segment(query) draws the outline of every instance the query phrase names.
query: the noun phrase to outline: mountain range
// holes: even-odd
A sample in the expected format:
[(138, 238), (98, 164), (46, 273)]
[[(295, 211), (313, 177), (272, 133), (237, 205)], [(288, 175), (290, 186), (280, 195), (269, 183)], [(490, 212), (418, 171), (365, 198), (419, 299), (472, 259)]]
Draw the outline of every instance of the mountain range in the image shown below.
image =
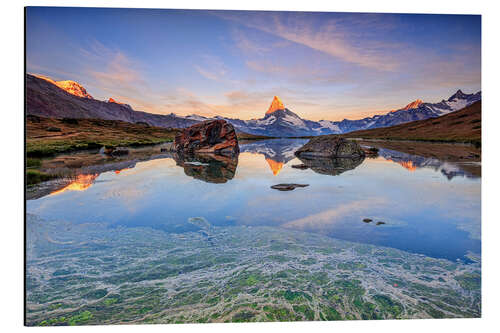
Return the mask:
[(129, 105), (118, 103), (113, 99), (106, 101), (100, 101), (88, 96), (83, 96), (74, 92), (84, 90), (82, 86), (75, 82), (82, 89), (65, 89), (54, 81), (40, 76), (36, 76), (28, 74), (26, 77), (26, 113), (29, 115), (35, 115), (50, 118), (84, 118), (114, 120), (120, 120), (133, 123), (146, 123), (153, 126), (169, 128), (182, 128), (190, 126), (198, 122), (171, 114), (167, 115), (162, 115), (133, 110)]
[(392, 126), (418, 120), (438, 117), (464, 108), (481, 99), (481, 92), (467, 94), (459, 90), (447, 99), (436, 103), (427, 103), (420, 100), (413, 101), (404, 107), (381, 115), (355, 120), (330, 121), (326, 120), (315, 121), (304, 119), (284, 106), (279, 97), (275, 96), (269, 108), (263, 118), (258, 119), (244, 120), (217, 116), (213, 118), (209, 118), (197, 115), (179, 116), (173, 113), (166, 115), (155, 114), (133, 110), (130, 105), (121, 103), (111, 98), (107, 101), (97, 100), (87, 93), (86, 89), (76, 82), (72, 81), (55, 81), (47, 77), (28, 74), (26, 77), (27, 113), (44, 117), (59, 118), (93, 118), (113, 120), (120, 120), (135, 123), (146, 123), (153, 126), (180, 128), (188, 127), (198, 122), (213, 119), (224, 119), (233, 125), (237, 131), (257, 135), (280, 137), (314, 136), (329, 134), (339, 134), (362, 130)]

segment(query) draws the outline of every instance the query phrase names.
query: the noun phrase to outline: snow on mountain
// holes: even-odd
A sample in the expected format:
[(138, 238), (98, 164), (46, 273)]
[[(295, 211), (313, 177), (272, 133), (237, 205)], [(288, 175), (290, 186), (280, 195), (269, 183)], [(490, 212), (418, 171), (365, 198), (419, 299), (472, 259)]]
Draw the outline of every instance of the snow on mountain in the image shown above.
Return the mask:
[(278, 119), (274, 116), (270, 116), (263, 119), (260, 119), (255, 121), (255, 125), (260, 126), (269, 125), (275, 122)]
[(481, 91), (474, 94), (467, 94), (459, 90), (447, 99), (436, 103), (426, 103), (418, 99), (400, 109), (383, 114), (356, 120), (331, 121), (327, 120), (313, 121), (302, 118), (287, 108), (278, 96), (274, 96), (270, 106), (263, 118), (257, 119), (245, 120), (216, 116), (210, 118), (194, 114), (186, 116), (153, 114), (134, 110), (128, 105), (120, 103), (111, 98), (106, 102), (93, 99), (81, 85), (73, 81), (55, 81), (46, 77), (27, 74), (28, 105), (27, 113), (43, 116), (56, 117), (89, 118), (114, 119), (135, 122), (145, 122), (154, 126), (183, 128), (198, 122), (213, 119), (224, 119), (233, 125), (237, 131), (258, 135), (281, 137), (289, 137), (312, 136), (328, 134), (338, 134), (367, 129), (392, 126), (408, 122), (441, 116), (464, 108), (481, 99)]
[(44, 80), (53, 84), (73, 95), (84, 98), (93, 99), (93, 97), (89, 94), (88, 94), (86, 90), (83, 86), (76, 82), (71, 80), (58, 81), (54, 81), (54, 80), (46, 76), (42, 75), (34, 75), (34, 76)]
[(313, 128), (315, 132), (328, 132), (332, 134), (337, 134), (342, 132), (336, 122), (325, 120), (319, 120), (321, 121), (317, 122), (318, 126)]
[(210, 119), (212, 118), (209, 118), (202, 116), (194, 114), (189, 115), (184, 117), (186, 119), (198, 121), (205, 121)]
[(289, 123), (294, 126), (301, 128), (307, 128), (303, 120), (298, 117), (291, 116), (289, 115), (285, 115), (282, 120), (285, 122)]
[(281, 137), (304, 136), (311, 136), (327, 134), (339, 134), (359, 130), (392, 126), (413, 121), (436, 117), (461, 109), (481, 99), (481, 92), (474, 94), (466, 94), (459, 90), (447, 100), (436, 103), (426, 103), (418, 99), (397, 110), (391, 111), (386, 114), (355, 120), (345, 119), (341, 121), (332, 121), (326, 120), (314, 121), (303, 119), (285, 107), (283, 103), (279, 97), (275, 96), (268, 110), (263, 118), (259, 119), (245, 120), (217, 117), (214, 118), (224, 119), (233, 124), (237, 130), (257, 135), (277, 136)]

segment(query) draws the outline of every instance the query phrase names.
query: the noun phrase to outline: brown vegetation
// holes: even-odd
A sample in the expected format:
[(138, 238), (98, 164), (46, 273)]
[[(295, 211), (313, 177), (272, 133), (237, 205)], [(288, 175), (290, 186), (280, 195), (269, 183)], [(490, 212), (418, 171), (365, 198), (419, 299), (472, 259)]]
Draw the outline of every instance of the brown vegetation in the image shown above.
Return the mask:
[(389, 127), (356, 131), (342, 135), (343, 137), (372, 139), (404, 140), (430, 141), (453, 142), (459, 142), (480, 144), (481, 140), (481, 100), (463, 109), (440, 117), (416, 121)]
[(54, 119), (29, 115), (26, 120), (26, 151), (28, 156), (45, 156), (64, 152), (87, 149), (98, 148), (105, 146), (137, 146), (153, 144), (172, 141), (178, 132), (178, 129), (169, 129), (130, 123), (122, 121), (112, 120), (88, 119)]

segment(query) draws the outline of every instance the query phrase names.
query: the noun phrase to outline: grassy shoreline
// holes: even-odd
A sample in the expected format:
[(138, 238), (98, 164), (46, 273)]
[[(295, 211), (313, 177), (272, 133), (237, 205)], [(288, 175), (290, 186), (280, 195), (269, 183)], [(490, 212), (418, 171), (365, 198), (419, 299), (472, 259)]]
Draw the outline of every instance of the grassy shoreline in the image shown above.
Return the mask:
[(158, 144), (173, 141), (179, 130), (149, 126), (146, 124), (135, 124), (122, 121), (94, 119), (59, 119), (45, 118), (34, 116), (28, 116), (26, 123), (26, 153), (27, 157), (44, 157), (51, 156), (62, 153), (93, 149), (98, 149), (104, 146), (111, 147), (122, 146), (131, 147), (135, 147)]
[[(72, 153), (80, 151), (100, 149), (102, 147), (115, 147), (119, 146), (133, 148), (146, 147), (173, 141), (181, 129), (155, 127), (142, 123), (131, 123), (122, 121), (95, 119), (63, 119), (47, 118), (29, 115), (26, 120), (26, 185), (32, 185), (53, 179), (58, 177), (41, 170), (41, 159), (62, 154)], [(271, 139), (271, 137), (260, 136), (243, 133), (237, 133), (238, 139), (242, 141), (249, 141)]]
[(102, 147), (115, 147), (119, 146), (124, 147), (139, 147), (159, 144), (173, 141), (173, 139), (160, 139), (156, 140), (120, 140), (114, 141), (100, 140), (84, 142), (86, 141), (68, 142), (63, 140), (59, 141), (55, 141), (48, 143), (37, 144), (27, 143), (26, 148), (26, 154), (28, 158), (37, 158), (53, 156), (62, 153), (70, 153), (85, 150), (98, 149)]
[[(438, 143), (445, 143), (468, 144), (473, 145), (477, 147), (481, 147), (481, 140), (467, 139), (449, 139), (415, 138), (410, 138), (388, 137), (377, 137), (365, 136), (367, 137), (359, 136), (350, 136), (346, 134), (329, 134), (331, 135), (343, 137), (348, 139), (371, 140), (395, 141), (408, 142)], [(285, 137), (285, 139), (311, 139), (317, 136), (301, 136), (299, 137)]]
[[(93, 149), (98, 149), (104, 146), (109, 147), (121, 146), (126, 147), (138, 147), (171, 142), (175, 139), (175, 135), (179, 133), (180, 129), (155, 127), (142, 123), (132, 123), (114, 120), (88, 119), (62, 119), (46, 118), (29, 115), (26, 122), (26, 157), (46, 157), (58, 154)], [(275, 137), (262, 136), (239, 132), (237, 134), (238, 140), (247, 141), (270, 139)]]

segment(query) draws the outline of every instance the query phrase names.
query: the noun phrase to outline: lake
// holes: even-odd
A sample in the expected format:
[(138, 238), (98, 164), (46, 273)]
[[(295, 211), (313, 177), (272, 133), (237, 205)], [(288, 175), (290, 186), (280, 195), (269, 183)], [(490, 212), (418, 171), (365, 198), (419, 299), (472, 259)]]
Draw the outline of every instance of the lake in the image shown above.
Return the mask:
[[(202, 156), (182, 159), (174, 154), (162, 153), (158, 147), (136, 151), (128, 157), (106, 160), (94, 153), (72, 154), (43, 162), (47, 166), (72, 175), (27, 191), (28, 322), (33, 325), (151, 322), (373, 319), (380, 318), (475, 317), (480, 315), (481, 195), (481, 163), (473, 146), (373, 141), (360, 144), (379, 148), (379, 156), (358, 161), (300, 161), (293, 153), (308, 140), (296, 139), (275, 139), (241, 143), (238, 158)], [(270, 187), (283, 182), (309, 185), (289, 191), (280, 191)], [(278, 300), (284, 298), (288, 305), (283, 307)]]

